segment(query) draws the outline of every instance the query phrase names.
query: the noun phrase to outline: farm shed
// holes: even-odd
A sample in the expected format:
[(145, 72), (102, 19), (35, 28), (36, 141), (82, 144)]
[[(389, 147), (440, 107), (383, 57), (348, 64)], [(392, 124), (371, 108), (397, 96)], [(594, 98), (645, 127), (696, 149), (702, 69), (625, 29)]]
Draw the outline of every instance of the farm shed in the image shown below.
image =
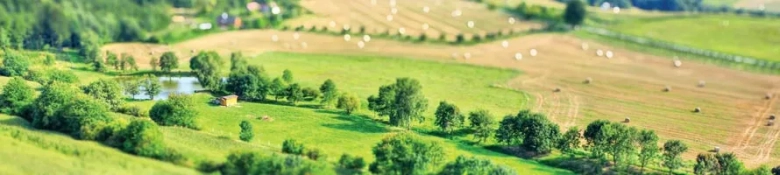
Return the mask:
[(218, 98), (219, 104), (222, 106), (232, 106), (237, 104), (238, 96), (236, 95), (227, 95), (229, 96), (225, 96)]

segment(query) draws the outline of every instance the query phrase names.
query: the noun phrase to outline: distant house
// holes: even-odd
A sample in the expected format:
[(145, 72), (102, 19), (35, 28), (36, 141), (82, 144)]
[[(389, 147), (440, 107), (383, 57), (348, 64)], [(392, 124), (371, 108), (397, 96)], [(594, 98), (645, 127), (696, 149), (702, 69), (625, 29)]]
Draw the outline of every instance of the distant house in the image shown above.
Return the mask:
[(229, 95), (227, 96), (219, 97), (218, 100), (220, 105), (223, 106), (232, 106), (238, 104), (237, 102), (238, 100), (238, 96), (236, 95)]
[(217, 25), (222, 28), (224, 29), (228, 27), (240, 28), (242, 25), (242, 21), (240, 17), (232, 16), (226, 13), (222, 13), (217, 19)]

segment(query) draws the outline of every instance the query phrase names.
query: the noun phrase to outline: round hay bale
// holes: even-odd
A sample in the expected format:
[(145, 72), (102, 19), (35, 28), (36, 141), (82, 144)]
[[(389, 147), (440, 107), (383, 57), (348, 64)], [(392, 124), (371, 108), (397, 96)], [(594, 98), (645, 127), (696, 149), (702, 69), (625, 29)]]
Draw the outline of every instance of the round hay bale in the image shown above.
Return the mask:
[(616, 6), (614, 7), (613, 7), (612, 11), (614, 11), (612, 12), (616, 14), (620, 13), (620, 8)]
[(392, 8), (391, 10), (391, 14), (395, 15), (396, 14), (398, 13), (398, 9), (396, 8)]
[(596, 52), (596, 55), (600, 57), (604, 55), (604, 52), (600, 49), (599, 48)]
[(475, 24), (474, 21), (469, 21), (468, 20), (467, 25), (469, 28), (474, 28)]
[(300, 34), (297, 32), (296, 31), (293, 35), (293, 39), (296, 40), (298, 40), (300, 38)]
[(396, 1), (394, 0), (390, 0), (389, 3), (389, 4), (391, 7), (395, 7), (396, 5)]
[(336, 27), (336, 22), (334, 21), (330, 21), (329, 24), (329, 26), (333, 28), (334, 27)]
[(630, 123), (630, 119), (631, 118), (627, 117), (624, 119), (624, 123)]
[(459, 57), (458, 53), (452, 53), (451, 55), (453, 59), (457, 59)]
[(770, 120), (767, 122), (767, 126), (773, 126), (774, 124), (774, 120)]
[(428, 13), (430, 10), (431, 9), (427, 6), (424, 6), (426, 7), (422, 7), (424, 8), (422, 9), (424, 13)]
[(405, 35), (406, 30), (404, 30), (406, 29), (402, 27), (398, 29), (399, 34), (404, 35)]
[(516, 21), (515, 18), (511, 17), (508, 19), (508, 23), (511, 24), (515, 24)]
[(592, 78), (591, 77), (587, 77), (585, 81), (584, 80), (584, 84), (588, 84), (592, 83)]
[(428, 30), (429, 28), (429, 24), (425, 23), (422, 25), (422, 29), (424, 30)]
[(458, 9), (456, 10), (454, 10), (451, 14), (452, 17), (458, 17), (462, 15), (462, 11)]
[(699, 113), (702, 111), (700, 107), (696, 107), (694, 110), (694, 112)]
[(673, 63), (674, 66), (677, 67), (681, 67), (681, 63), (682, 64), (680, 60), (674, 60)]
[(613, 56), (614, 56), (612, 51), (606, 51), (606, 54), (605, 54), (607, 58), (611, 59)]
[(588, 50), (589, 46), (587, 43), (582, 43), (581, 46), (582, 50)]
[(706, 83), (704, 80), (700, 80), (698, 84), (698, 87), (705, 87)]
[(361, 49), (365, 47), (365, 43), (362, 41), (360, 41), (356, 44), (359, 46), (357, 47)]
[(535, 57), (538, 53), (536, 49), (531, 49), (530, 51), (530, 55), (533, 57)]
[(561, 88), (556, 87), (553, 91), (554, 92), (561, 92)]
[(345, 34), (344, 36), (344, 40), (346, 41), (350, 41), (351, 40), (351, 36), (349, 34)]
[(668, 86), (664, 86), (666, 87), (662, 90), (665, 92), (669, 92), (673, 89), (671, 87), (667, 85)]
[(278, 35), (273, 35), (272, 34), (271, 39), (273, 42), (277, 42), (279, 39)]
[(775, 114), (770, 114), (769, 117), (770, 120), (774, 120), (776, 118)]
[(305, 42), (302, 42), (301, 44), (301, 48), (306, 49), (308, 46), (309, 45)]
[(717, 152), (716, 153), (720, 152), (720, 148), (716, 146), (715, 148), (714, 146), (713, 152)]
[(391, 15), (387, 15), (386, 19), (389, 21), (393, 21), (393, 16)]
[(463, 55), (465, 59), (470, 59), (471, 55), (469, 52), (464, 53)]
[(503, 40), (501, 44), (503, 48), (508, 48), (509, 44), (508, 41), (504, 40), (504, 42)]
[(372, 38), (368, 35), (364, 35), (363, 37), (363, 41), (365, 42), (369, 42), (371, 39)]
[(515, 54), (514, 58), (517, 60), (522, 60), (523, 56), (521, 52), (520, 54), (519, 52)]

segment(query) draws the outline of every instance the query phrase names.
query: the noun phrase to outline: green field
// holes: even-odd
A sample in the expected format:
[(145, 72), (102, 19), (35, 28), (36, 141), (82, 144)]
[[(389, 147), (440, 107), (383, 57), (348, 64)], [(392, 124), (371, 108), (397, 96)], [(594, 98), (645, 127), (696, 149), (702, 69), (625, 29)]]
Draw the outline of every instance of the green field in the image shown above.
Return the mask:
[[(355, 57), (282, 53), (270, 53), (247, 59), (250, 64), (262, 64), (271, 76), (279, 76), (284, 69), (291, 69), (295, 76), (295, 80), (305, 86), (318, 88), (323, 81), (330, 78), (335, 81), (340, 91), (357, 94), (363, 100), (363, 108), (358, 114), (346, 115), (337, 110), (326, 110), (308, 107), (314, 103), (305, 103), (296, 107), (279, 104), (267, 104), (243, 102), (237, 107), (218, 107), (207, 104), (212, 97), (206, 94), (195, 95), (200, 113), (200, 122), (203, 126), (203, 132), (221, 138), (237, 139), (239, 130), (238, 124), (243, 120), (250, 120), (255, 127), (255, 138), (250, 144), (265, 150), (278, 152), (284, 139), (294, 138), (304, 143), (307, 147), (318, 148), (328, 155), (327, 161), (336, 162), (341, 154), (348, 153), (361, 156), (373, 162), (371, 148), (389, 133), (403, 130), (376, 121), (372, 113), (366, 110), (365, 98), (375, 93), (380, 85), (392, 83), (396, 77), (412, 77), (421, 81), (424, 93), (429, 100), (429, 108), (426, 112), (428, 118), (424, 124), (417, 124), (415, 128), (424, 140), (435, 141), (442, 143), (449, 161), (462, 154), (475, 155), (488, 158), (498, 163), (507, 165), (527, 174), (567, 174), (567, 171), (548, 167), (535, 162), (491, 151), (468, 141), (471, 137), (461, 137), (451, 140), (425, 134), (435, 129), (432, 125), (434, 109), (440, 100), (446, 100), (459, 105), (464, 112), (480, 108), (491, 110), (497, 117), (516, 112), (524, 108), (529, 100), (525, 93), (490, 87), (494, 84), (500, 84), (520, 73), (516, 71), (486, 68), (466, 65), (448, 64), (399, 58)], [(176, 140), (168, 136), (174, 132), (174, 128), (165, 128), (167, 142), (191, 142), (180, 145), (190, 147), (192, 153), (218, 148), (202, 148), (200, 141), (207, 138), (191, 138)], [(212, 159), (219, 158), (220, 153), (200, 153)], [(138, 106), (150, 107), (152, 102), (134, 102)], [(266, 121), (258, 119), (263, 116), (270, 116), (275, 121)]]
[(777, 55), (780, 55), (780, 34), (780, 20), (768, 18), (755, 18), (739, 16), (723, 15), (687, 16), (652, 18), (623, 21), (614, 25), (607, 26), (608, 29), (619, 32), (643, 37), (661, 40), (683, 45), (735, 55), (745, 56), (774, 61), (780, 61)]

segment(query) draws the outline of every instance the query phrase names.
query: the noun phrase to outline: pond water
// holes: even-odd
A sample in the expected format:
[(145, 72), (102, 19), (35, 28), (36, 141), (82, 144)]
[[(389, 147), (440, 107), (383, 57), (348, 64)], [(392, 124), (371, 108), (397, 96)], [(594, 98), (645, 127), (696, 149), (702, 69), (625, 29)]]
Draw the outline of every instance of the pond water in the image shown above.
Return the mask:
[[(198, 91), (206, 90), (199, 82), (196, 77), (158, 77), (158, 81), (160, 82), (163, 87), (161, 93), (155, 96), (154, 100), (162, 100), (167, 99), (169, 95), (178, 93), (179, 94), (192, 94)], [(145, 100), (150, 99), (149, 95), (144, 92), (143, 86), (141, 86), (141, 93), (138, 95), (134, 95), (133, 99), (141, 100)], [(133, 79), (128, 79), (116, 79), (121, 83), (124, 81), (130, 81)]]

